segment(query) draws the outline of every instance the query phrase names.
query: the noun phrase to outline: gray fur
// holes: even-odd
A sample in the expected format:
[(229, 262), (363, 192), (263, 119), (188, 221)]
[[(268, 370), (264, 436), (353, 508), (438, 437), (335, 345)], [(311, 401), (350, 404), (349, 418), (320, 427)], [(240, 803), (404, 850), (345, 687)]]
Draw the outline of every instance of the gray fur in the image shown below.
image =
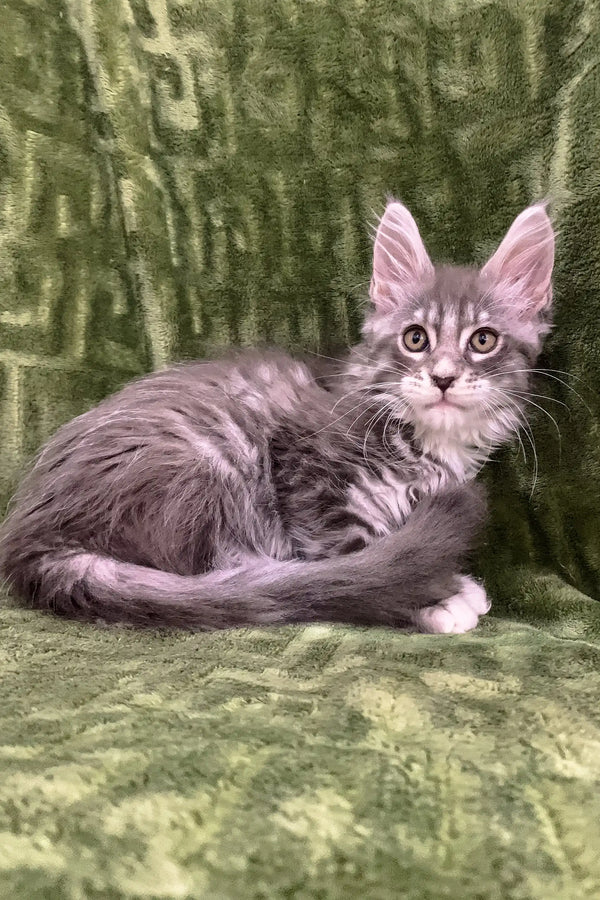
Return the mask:
[[(331, 621), (419, 628), (419, 611), (456, 595), (459, 575), (483, 520), (482, 494), (471, 479), (489, 451), (513, 434), (523, 413), (520, 398), (547, 326), (545, 311), (523, 321), (513, 302), (505, 302), (476, 269), (440, 268), (425, 275), (384, 311), (377, 305), (365, 324), (362, 343), (328, 373), (278, 352), (233, 354), (224, 360), (183, 365), (142, 378), (62, 428), (42, 451), (20, 488), (0, 535), (0, 569), (18, 595), (30, 605), (80, 619), (201, 629), (308, 621)], [(406, 397), (421, 383), (432, 390), (431, 375), (443, 363), (476, 399), (480, 385), (498, 392), (487, 407), (480, 405), (454, 423), (443, 410), (438, 421)], [(491, 361), (477, 359), (460, 347), (461, 333), (479, 323), (483, 314), (502, 330), (502, 348)], [(432, 350), (418, 359), (402, 349), (400, 335), (421, 316), (432, 338)]]

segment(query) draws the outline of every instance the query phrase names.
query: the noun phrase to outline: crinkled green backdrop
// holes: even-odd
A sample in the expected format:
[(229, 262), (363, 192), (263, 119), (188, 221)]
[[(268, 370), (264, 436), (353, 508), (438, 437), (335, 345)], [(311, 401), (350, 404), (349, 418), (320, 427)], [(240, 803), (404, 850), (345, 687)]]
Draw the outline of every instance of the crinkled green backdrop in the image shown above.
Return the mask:
[(43, 0), (6, 0), (0, 6), (0, 492), (6, 498), (25, 461), (56, 427), (133, 376), (174, 359), (205, 355), (230, 344), (262, 341), (325, 352), (356, 337), (369, 271), (369, 225), (390, 192), (411, 206), (434, 259), (483, 261), (522, 206), (550, 195), (560, 233), (556, 275), (556, 327), (543, 361), (538, 393), (551, 395), (530, 410), (539, 474), (530, 443), (505, 452), (487, 468), (495, 513), (479, 565), (497, 601), (497, 616), (465, 639), (409, 638), (384, 632), (300, 629), (215, 636), (154, 636), (88, 629), (5, 608), (0, 615), (2, 687), (8, 689), (0, 709), (4, 787), (0, 786), (0, 897), (130, 897), (598, 897), (600, 868), (590, 846), (598, 824), (600, 573), (600, 6), (593, 0)]

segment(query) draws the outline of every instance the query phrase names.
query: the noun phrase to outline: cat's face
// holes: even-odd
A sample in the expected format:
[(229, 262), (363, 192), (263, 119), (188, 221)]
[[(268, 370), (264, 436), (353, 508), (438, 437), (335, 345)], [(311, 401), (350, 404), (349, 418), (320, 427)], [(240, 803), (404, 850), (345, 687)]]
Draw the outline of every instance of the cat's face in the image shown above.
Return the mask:
[(481, 426), (502, 421), (512, 430), (527, 387), (529, 369), (536, 357), (541, 328), (531, 332), (511, 311), (510, 305), (500, 304), (491, 296), (477, 271), (447, 268), (437, 270), (432, 284), (407, 302), (388, 322), (391, 329), (386, 342), (390, 351), (391, 367), (398, 371), (397, 392), (405, 404), (406, 419), (428, 430), (454, 433), (458, 438), (489, 429)]
[(506, 439), (517, 427), (523, 414), (529, 372), (539, 352), (544, 334), (548, 331), (554, 240), (551, 224), (542, 206), (531, 207), (518, 217), (497, 252), (482, 270), (432, 266), (412, 217), (400, 203), (390, 203), (380, 223), (375, 243), (374, 267), (371, 295), (375, 305), (374, 315), (368, 320), (365, 333), (377, 359), (383, 360), (377, 377), (385, 384), (385, 395), (397, 397), (400, 416), (413, 424), (422, 436), (452, 437), (466, 443), (495, 445)]

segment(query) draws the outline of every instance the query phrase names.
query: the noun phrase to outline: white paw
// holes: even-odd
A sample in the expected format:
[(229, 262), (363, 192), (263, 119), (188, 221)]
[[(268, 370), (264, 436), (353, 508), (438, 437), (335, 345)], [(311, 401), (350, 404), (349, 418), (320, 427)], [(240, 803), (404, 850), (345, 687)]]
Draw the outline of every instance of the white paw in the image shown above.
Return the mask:
[(475, 628), (480, 617), (489, 611), (491, 604), (482, 585), (469, 576), (460, 576), (461, 590), (441, 603), (420, 610), (417, 614), (416, 623), (423, 632), (432, 633), (463, 634)]

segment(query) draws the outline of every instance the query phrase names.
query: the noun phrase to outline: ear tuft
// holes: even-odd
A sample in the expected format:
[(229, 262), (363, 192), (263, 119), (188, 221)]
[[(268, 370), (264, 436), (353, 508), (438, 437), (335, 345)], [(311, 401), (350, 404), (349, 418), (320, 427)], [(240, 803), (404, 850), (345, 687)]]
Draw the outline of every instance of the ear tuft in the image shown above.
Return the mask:
[(415, 291), (419, 284), (431, 277), (434, 270), (420, 235), (416, 222), (406, 207), (398, 201), (391, 200), (388, 204), (378, 226), (375, 239), (373, 258), (373, 273), (370, 292), (372, 301), (380, 311), (392, 310), (406, 296)]
[(555, 241), (554, 232), (544, 204), (536, 204), (527, 208), (516, 218), (496, 252), (482, 269), (482, 276), (494, 283), (501, 292), (505, 293), (507, 299), (521, 306), (521, 314), (528, 316), (536, 315), (549, 306), (552, 298), (551, 280), (554, 261), (554, 251)]

